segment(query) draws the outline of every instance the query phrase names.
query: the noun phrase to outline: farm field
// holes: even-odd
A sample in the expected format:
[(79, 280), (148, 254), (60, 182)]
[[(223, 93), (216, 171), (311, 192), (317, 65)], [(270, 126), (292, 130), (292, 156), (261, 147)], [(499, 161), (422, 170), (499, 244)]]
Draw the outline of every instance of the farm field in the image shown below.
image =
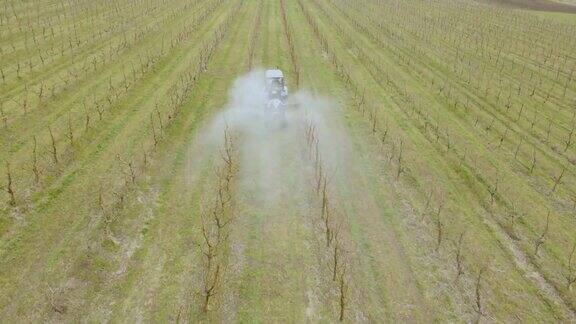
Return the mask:
[(566, 13), (576, 13), (576, 6), (574, 6), (573, 0), (567, 0), (565, 1), (561, 0), (557, 1), (553, 0), (482, 0), (483, 2), (487, 2), (495, 5), (500, 6), (511, 8), (516, 8), (533, 10), (540, 11), (547, 13), (551, 12)]
[[(405, 0), (2, 0), (0, 14), (0, 322), (576, 322), (576, 17), (569, 13), (527, 11), (467, 0), (429, 1)], [(281, 118), (265, 110), (264, 70), (281, 68), (289, 88), (288, 105)]]

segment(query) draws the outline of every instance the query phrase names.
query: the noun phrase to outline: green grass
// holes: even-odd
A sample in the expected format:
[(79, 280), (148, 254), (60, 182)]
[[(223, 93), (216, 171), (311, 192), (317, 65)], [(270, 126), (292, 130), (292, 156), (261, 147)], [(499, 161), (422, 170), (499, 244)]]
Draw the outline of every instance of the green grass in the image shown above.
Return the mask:
[(565, 13), (553, 12), (541, 12), (537, 11), (537, 12), (530, 13), (539, 16), (545, 19), (553, 19), (559, 22), (565, 23), (574, 24), (576, 23), (576, 15), (574, 14)]
[[(354, 322), (471, 322), (479, 319), (477, 300), (481, 300), (481, 321), (510, 322), (574, 322), (576, 295), (566, 285), (566, 276), (575, 275), (568, 261), (576, 231), (574, 200), (576, 196), (576, 145), (565, 146), (574, 127), (573, 103), (576, 98), (574, 15), (497, 9), (468, 2), (301, 0), (220, 1), (216, 0), (117, 1), (117, 9), (107, 1), (54, 2), (65, 7), (19, 1), (11, 0), (0, 10), (4, 80), (0, 79), (0, 119), (0, 159), (11, 163), (17, 207), (9, 206), (8, 194), (0, 198), (0, 317), (6, 321), (221, 322), (335, 322), (340, 311), (339, 284), (331, 279), (332, 245), (327, 247), (320, 198), (313, 189), (318, 170), (307, 154), (303, 124), (256, 140), (241, 131), (237, 134), (238, 174), (233, 183), (232, 223), (223, 249), (224, 279), (206, 314), (202, 312), (203, 239), (201, 214), (214, 196), (222, 148), (206, 139), (206, 129), (226, 106), (233, 81), (248, 70), (249, 61), (259, 68), (278, 67), (284, 71), (291, 92), (306, 91), (328, 100), (327, 108), (304, 107), (322, 118), (318, 122), (319, 144), (334, 222), (338, 229), (347, 287), (345, 321)], [(466, 233), (461, 248), (464, 273), (456, 280), (456, 257), (460, 233)], [(41, 183), (33, 183), (33, 137), (38, 141), (37, 157)], [(40, 86), (59, 86), (56, 95), (38, 99)], [(48, 126), (54, 132), (59, 161), (53, 164)], [(543, 234), (548, 211), (551, 216), (538, 256), (534, 254), (535, 241)], [(80, 43), (60, 56), (70, 37), (78, 37)], [(80, 72), (95, 56), (103, 60), (97, 67)], [(16, 77), (17, 65), (37, 62)], [(291, 34), (295, 51), (290, 54), (287, 33)], [(550, 189), (561, 172), (563, 177), (552, 194)], [(300, 89), (295, 89), (295, 71), (300, 72)], [(67, 138), (70, 119), (75, 144)], [(282, 2), (288, 27), (282, 25)], [(205, 70), (198, 63), (208, 54)], [(475, 281), (483, 268), (479, 289)]]

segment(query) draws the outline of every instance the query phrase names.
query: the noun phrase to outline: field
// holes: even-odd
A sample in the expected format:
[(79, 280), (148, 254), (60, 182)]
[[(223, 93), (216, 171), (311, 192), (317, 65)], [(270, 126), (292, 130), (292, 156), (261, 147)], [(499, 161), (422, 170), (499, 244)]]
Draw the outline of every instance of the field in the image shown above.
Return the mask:
[(576, 6), (574, 6), (573, 0), (561, 0), (557, 1), (551, 0), (481, 0), (496, 5), (511, 8), (516, 8), (534, 10), (545, 12), (576, 13)]
[[(569, 14), (525, 11), (471, 1), (369, 0), (3, 0), (0, 13), (0, 322), (575, 322), (576, 313), (576, 19)], [(275, 67), (284, 71), (290, 93), (288, 108), (280, 126), (263, 108), (263, 70)]]

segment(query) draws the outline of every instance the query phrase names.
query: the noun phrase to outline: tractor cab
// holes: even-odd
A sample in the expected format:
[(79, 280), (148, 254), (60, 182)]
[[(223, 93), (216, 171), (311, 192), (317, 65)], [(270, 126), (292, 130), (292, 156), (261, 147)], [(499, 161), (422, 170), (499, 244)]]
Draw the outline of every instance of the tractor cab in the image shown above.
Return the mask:
[(266, 96), (266, 110), (273, 121), (272, 125), (280, 124), (283, 127), (287, 121), (285, 116), (286, 112), (288, 91), (285, 83), (283, 74), (281, 70), (275, 69), (273, 70), (267, 70), (265, 74), (266, 82), (265, 86)]
[(282, 71), (277, 69), (272, 70), (267, 70), (265, 75), (266, 79), (266, 90), (267, 96), (269, 101), (275, 99), (280, 100), (284, 105), (288, 95), (288, 91), (284, 81), (284, 77)]

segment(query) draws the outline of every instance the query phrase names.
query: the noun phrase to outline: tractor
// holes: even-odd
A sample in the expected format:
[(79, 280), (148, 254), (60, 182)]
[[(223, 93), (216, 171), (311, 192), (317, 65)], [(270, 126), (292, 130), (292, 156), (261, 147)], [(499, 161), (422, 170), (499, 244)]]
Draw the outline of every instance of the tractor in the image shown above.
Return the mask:
[(266, 82), (265, 86), (266, 94), (266, 109), (272, 113), (280, 115), (284, 115), (287, 104), (288, 91), (285, 83), (283, 74), (281, 70), (277, 69), (273, 69), (265, 71)]

